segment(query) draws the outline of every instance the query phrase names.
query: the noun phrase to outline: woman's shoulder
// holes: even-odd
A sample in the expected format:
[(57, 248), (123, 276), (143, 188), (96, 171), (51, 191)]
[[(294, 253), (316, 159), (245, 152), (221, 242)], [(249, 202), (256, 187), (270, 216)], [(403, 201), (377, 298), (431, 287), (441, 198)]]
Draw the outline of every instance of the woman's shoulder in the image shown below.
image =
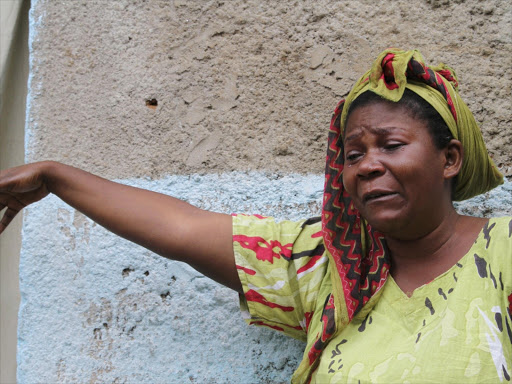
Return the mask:
[(508, 245), (508, 248), (511, 248), (512, 244), (512, 217), (508, 216), (498, 217), (490, 218), (482, 230), (481, 235), (479, 238), (483, 238), (487, 243), (485, 248), (489, 248), (492, 245), (497, 246), (495, 245), (503, 246)]
[(254, 215), (239, 214), (233, 215), (233, 233), (236, 235), (257, 236), (267, 240), (277, 240), (282, 239), (288, 242), (295, 243), (299, 239), (303, 241), (314, 243), (321, 242), (321, 237), (322, 225), (320, 217), (316, 217), (297, 221), (285, 220), (279, 221), (272, 217), (268, 217), (259, 215)]
[(499, 217), (493, 217), (489, 218), (489, 222), (495, 222), (500, 224), (501, 225), (509, 225), (512, 220), (512, 216), (503, 216)]
[[(501, 276), (512, 284), (512, 217), (496, 217), (490, 219), (484, 226), (470, 252), (472, 260), (474, 258), (480, 276), (485, 275), (486, 270), (492, 267), (492, 271), (496, 271)], [(489, 275), (492, 273), (489, 270)]]

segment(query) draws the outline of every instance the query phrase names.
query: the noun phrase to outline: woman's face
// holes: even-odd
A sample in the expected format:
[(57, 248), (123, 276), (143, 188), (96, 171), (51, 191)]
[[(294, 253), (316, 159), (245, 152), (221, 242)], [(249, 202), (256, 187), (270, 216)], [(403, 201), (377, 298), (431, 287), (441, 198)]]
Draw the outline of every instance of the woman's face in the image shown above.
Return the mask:
[(432, 231), (446, 214), (447, 207), (451, 207), (451, 203), (449, 183), (445, 178), (446, 155), (444, 150), (440, 150), (435, 147), (425, 122), (413, 118), (403, 107), (385, 102), (379, 102), (358, 108), (351, 113), (346, 125), (344, 141), (345, 165), (343, 172), (344, 186), (364, 218), (376, 229), (388, 236), (406, 239), (418, 238)]

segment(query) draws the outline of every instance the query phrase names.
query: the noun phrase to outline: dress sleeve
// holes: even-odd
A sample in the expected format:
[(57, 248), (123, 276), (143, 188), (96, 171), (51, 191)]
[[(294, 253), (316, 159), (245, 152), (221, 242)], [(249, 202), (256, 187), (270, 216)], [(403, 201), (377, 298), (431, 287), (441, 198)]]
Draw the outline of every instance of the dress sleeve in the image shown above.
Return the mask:
[(233, 242), (236, 265), (244, 293), (240, 298), (241, 309), (245, 320), (249, 324), (269, 327), (301, 340), (306, 340), (307, 329), (317, 303), (317, 297), (327, 272), (328, 260), (323, 244), (320, 218), (296, 222), (284, 221), (277, 223), (274, 219), (259, 216), (233, 215)]

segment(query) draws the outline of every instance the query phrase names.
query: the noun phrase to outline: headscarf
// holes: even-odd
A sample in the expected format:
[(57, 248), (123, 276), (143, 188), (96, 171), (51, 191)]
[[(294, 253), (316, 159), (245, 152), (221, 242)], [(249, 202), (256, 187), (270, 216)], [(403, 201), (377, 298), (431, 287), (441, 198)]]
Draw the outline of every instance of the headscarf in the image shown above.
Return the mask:
[(344, 162), (343, 134), (350, 105), (358, 96), (367, 91), (371, 91), (392, 102), (399, 102), (406, 88), (416, 93), (434, 107), (446, 123), (454, 138), (460, 141), (464, 149), (463, 166), (458, 176), (454, 196), (455, 200), (464, 200), (490, 190), (503, 182), (503, 177), (489, 157), (479, 128), (473, 116), (458, 94), (458, 82), (454, 70), (443, 64), (436, 67), (428, 67), (417, 50), (406, 51), (390, 48), (381, 53), (368, 71), (359, 79), (346, 98), (337, 105), (331, 121), (328, 143), (322, 216), (323, 238), (330, 261), (332, 292), (326, 299), (321, 319), (323, 330), (311, 347), (293, 377), (291, 382), (305, 382), (317, 365), (322, 351), (330, 340), (348, 325), (354, 317), (365, 318), (378, 299), (390, 269), (390, 254), (383, 235), (373, 229), (360, 215), (344, 187), (342, 178)]

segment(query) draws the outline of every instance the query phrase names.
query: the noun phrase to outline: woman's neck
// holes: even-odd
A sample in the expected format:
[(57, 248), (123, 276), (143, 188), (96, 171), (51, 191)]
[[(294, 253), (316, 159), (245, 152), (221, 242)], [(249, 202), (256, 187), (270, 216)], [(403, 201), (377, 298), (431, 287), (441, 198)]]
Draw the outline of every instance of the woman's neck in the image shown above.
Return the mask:
[(448, 270), (454, 265), (468, 252), (487, 220), (486, 219), (462, 216), (452, 210), (439, 225), (427, 234), (412, 240), (402, 240), (395, 238), (386, 238), (388, 246), (391, 252), (391, 273), (398, 286), (409, 296), (417, 288), (431, 281)]

